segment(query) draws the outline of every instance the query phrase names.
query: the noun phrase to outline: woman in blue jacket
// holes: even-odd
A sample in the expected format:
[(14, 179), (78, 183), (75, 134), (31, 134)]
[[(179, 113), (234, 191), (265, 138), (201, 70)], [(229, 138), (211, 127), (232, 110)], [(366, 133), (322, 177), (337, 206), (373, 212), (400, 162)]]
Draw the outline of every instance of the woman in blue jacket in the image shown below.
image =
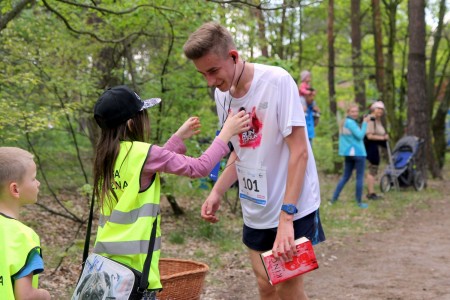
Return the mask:
[(343, 188), (352, 175), (353, 169), (356, 169), (356, 191), (355, 193), (357, 204), (360, 208), (367, 208), (368, 204), (362, 202), (362, 196), (364, 176), (366, 151), (363, 140), (367, 129), (367, 124), (370, 119), (371, 115), (366, 116), (363, 120), (361, 128), (357, 121), (359, 114), (359, 109), (358, 104), (355, 103), (350, 105), (347, 111), (347, 115), (340, 128), (339, 143), (339, 155), (344, 156), (345, 158), (344, 173), (339, 182), (334, 192), (331, 202), (331, 204), (336, 202)]

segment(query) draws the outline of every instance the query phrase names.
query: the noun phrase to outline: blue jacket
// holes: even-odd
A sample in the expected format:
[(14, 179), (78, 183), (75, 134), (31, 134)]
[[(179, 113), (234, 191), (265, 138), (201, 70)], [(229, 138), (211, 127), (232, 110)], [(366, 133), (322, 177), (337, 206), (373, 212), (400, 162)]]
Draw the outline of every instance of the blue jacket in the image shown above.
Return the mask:
[(366, 151), (363, 140), (366, 132), (367, 127), (367, 123), (363, 121), (361, 128), (355, 120), (349, 117), (346, 117), (340, 133), (339, 140), (339, 155), (344, 156), (361, 156), (366, 157)]
[(307, 110), (305, 113), (305, 118), (308, 135), (308, 138), (311, 139), (315, 137), (314, 119), (313, 112), (313, 105), (307, 105)]

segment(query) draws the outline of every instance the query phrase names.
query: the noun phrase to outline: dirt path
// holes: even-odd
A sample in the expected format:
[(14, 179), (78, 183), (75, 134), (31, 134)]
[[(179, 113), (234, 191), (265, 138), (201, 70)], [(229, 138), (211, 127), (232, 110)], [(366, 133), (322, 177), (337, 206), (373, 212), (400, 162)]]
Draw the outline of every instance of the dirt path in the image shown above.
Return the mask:
[(422, 299), (450, 299), (450, 201), (448, 200), (431, 201), (429, 209), (409, 212), (407, 216), (395, 223), (391, 229), (381, 233), (374, 233), (365, 235), (358, 238), (348, 239), (342, 247), (324, 247), (318, 250), (321, 268), (315, 272), (310, 273), (306, 281), (308, 293), (311, 299), (403, 299), (407, 300)]
[[(383, 232), (366, 234), (361, 236), (348, 238), (342, 241), (336, 241), (331, 237), (324, 243), (316, 247), (320, 268), (306, 275), (305, 283), (308, 295), (311, 300), (344, 299), (403, 299), (407, 300), (424, 299), (450, 299), (450, 196), (445, 199), (428, 201), (428, 208), (408, 212)], [(225, 299), (258, 299), (256, 286), (250, 269), (241, 267), (222, 274), (224, 285), (219, 288), (214, 288), (207, 284), (202, 300)], [(215, 272), (215, 276), (220, 275), (220, 270)]]
[[(434, 183), (430, 188), (439, 189), (440, 199), (421, 201), (420, 209), (407, 209), (401, 217), (387, 226), (383, 225), (380, 231), (357, 236), (349, 236), (342, 239), (327, 235), (327, 241), (315, 247), (319, 263), (319, 269), (307, 274), (305, 278), (306, 291), (311, 300), (350, 300), (354, 299), (383, 300), (450, 300), (450, 195), (450, 185), (443, 181)], [(69, 299), (79, 274), (83, 238), (76, 242), (79, 247), (71, 247), (66, 254), (64, 250), (74, 238), (78, 225), (74, 222), (64, 220), (44, 210), (30, 207), (30, 212), (23, 214), (30, 223), (39, 220), (39, 226), (35, 226), (41, 237), (41, 243), (45, 246), (47, 263), (60, 261), (59, 255), (68, 255), (57, 269), (48, 268), (41, 277), (41, 286), (49, 290), (55, 299)], [(220, 254), (212, 249), (201, 249), (209, 255), (203, 260), (214, 260), (218, 254), (224, 268), (212, 267), (207, 276), (201, 300), (258, 300), (258, 295), (256, 283), (246, 254), (240, 250), (230, 251)], [(166, 249), (166, 254), (182, 258), (182, 253), (189, 259), (195, 256), (192, 249), (198, 249), (198, 244), (193, 240), (188, 240), (186, 245), (173, 245)], [(169, 233), (168, 225), (179, 226), (178, 222), (167, 217), (165, 227)]]

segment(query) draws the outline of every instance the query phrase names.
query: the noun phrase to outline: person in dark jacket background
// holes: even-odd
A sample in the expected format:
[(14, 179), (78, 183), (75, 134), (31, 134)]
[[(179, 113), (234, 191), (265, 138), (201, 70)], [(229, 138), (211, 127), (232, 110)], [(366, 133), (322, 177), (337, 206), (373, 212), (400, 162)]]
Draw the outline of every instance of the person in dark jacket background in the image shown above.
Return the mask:
[(372, 117), (368, 124), (366, 133), (365, 144), (367, 155), (366, 159), (367, 159), (369, 163), (368, 167), (367, 178), (366, 177), (368, 191), (367, 198), (370, 200), (377, 200), (382, 197), (375, 193), (374, 187), (378, 171), (380, 160), (379, 150), (379, 146), (386, 147), (386, 142), (389, 138), (389, 137), (381, 121), (381, 117), (385, 114), (385, 108), (384, 103), (380, 101), (377, 101), (372, 104), (370, 108)]

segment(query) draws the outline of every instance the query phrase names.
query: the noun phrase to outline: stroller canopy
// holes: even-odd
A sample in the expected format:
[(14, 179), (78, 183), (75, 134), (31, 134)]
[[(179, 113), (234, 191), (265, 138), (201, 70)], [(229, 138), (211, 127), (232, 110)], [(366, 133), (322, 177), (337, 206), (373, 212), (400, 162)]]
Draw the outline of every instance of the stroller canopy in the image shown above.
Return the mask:
[(409, 162), (410, 158), (415, 154), (418, 148), (419, 138), (415, 136), (405, 136), (398, 141), (393, 150), (394, 162), (393, 162), (396, 169), (401, 169), (405, 167)]
[(407, 149), (409, 148), (411, 152), (415, 153), (418, 147), (417, 147), (419, 143), (419, 138), (415, 136), (405, 136), (399, 140), (395, 146), (393, 151), (394, 153), (400, 150), (401, 148), (406, 150)]

